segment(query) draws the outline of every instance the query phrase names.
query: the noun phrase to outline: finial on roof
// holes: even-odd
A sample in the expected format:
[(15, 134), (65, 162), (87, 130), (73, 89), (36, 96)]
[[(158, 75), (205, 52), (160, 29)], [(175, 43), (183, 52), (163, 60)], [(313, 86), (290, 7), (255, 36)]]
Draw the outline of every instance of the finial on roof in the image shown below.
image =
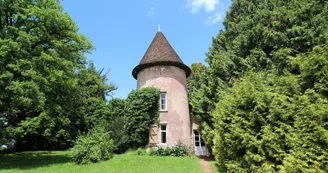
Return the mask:
[(162, 31), (160, 29), (160, 25), (158, 25), (158, 32)]

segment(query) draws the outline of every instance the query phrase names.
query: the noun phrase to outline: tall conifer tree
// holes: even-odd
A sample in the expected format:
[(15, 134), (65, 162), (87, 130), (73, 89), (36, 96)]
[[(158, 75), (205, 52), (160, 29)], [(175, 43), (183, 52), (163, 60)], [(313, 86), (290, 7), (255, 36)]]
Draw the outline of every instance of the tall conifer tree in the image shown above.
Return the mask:
[(328, 166), (328, 105), (328, 55), (327, 51), (328, 41), (328, 2), (320, 0), (234, 0), (225, 18), (224, 23), (225, 28), (215, 37), (207, 55), (206, 61), (209, 66), (201, 79), (202, 83), (200, 89), (192, 95), (191, 101), (193, 112), (201, 123), (200, 127), (207, 143), (213, 147), (214, 154), (220, 167), (231, 172), (328, 172)]

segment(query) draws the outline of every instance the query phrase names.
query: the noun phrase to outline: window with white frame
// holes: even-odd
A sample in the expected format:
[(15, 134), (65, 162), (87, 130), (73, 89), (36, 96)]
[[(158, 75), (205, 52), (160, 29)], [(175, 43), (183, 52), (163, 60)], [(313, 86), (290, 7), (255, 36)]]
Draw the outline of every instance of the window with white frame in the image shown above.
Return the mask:
[(167, 101), (167, 93), (165, 92), (161, 92), (160, 95), (160, 111), (167, 111), (168, 110)]
[(161, 124), (160, 127), (160, 143), (162, 144), (166, 144), (167, 142), (167, 125), (165, 124)]

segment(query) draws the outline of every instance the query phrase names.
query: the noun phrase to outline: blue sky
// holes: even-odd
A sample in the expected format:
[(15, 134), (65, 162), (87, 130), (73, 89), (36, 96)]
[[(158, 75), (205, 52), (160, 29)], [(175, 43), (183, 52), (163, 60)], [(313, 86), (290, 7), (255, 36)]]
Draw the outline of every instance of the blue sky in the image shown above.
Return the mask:
[(136, 88), (136, 81), (132, 76), (132, 69), (139, 63), (157, 31), (158, 25), (161, 25), (161, 30), (185, 64), (189, 66), (195, 62), (204, 62), (205, 54), (212, 42), (212, 38), (216, 36), (223, 27), (222, 23), (225, 15), (231, 3), (230, 0), (156, 0), (124, 1), (99, 0), (87, 1), (81, 1), (63, 0), (64, 10), (76, 21), (81, 33), (88, 37), (96, 49), (92, 54), (87, 55), (88, 59), (93, 61), (98, 70), (104, 68), (109, 71), (108, 75), (109, 81), (117, 85), (119, 89), (114, 92), (114, 97), (126, 98), (129, 92)]

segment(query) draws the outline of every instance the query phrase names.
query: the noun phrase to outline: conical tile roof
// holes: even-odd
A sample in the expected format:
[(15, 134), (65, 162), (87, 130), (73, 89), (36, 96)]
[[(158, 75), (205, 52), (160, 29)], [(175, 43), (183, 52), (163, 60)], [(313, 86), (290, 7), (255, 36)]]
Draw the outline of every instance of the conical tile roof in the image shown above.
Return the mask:
[(153, 66), (162, 65), (170, 65), (179, 67), (185, 71), (187, 76), (189, 76), (190, 72), (190, 68), (183, 63), (183, 62), (174, 50), (163, 34), (162, 32), (158, 31), (139, 64), (139, 65), (134, 68), (132, 74), (136, 79), (139, 72), (145, 68)]

